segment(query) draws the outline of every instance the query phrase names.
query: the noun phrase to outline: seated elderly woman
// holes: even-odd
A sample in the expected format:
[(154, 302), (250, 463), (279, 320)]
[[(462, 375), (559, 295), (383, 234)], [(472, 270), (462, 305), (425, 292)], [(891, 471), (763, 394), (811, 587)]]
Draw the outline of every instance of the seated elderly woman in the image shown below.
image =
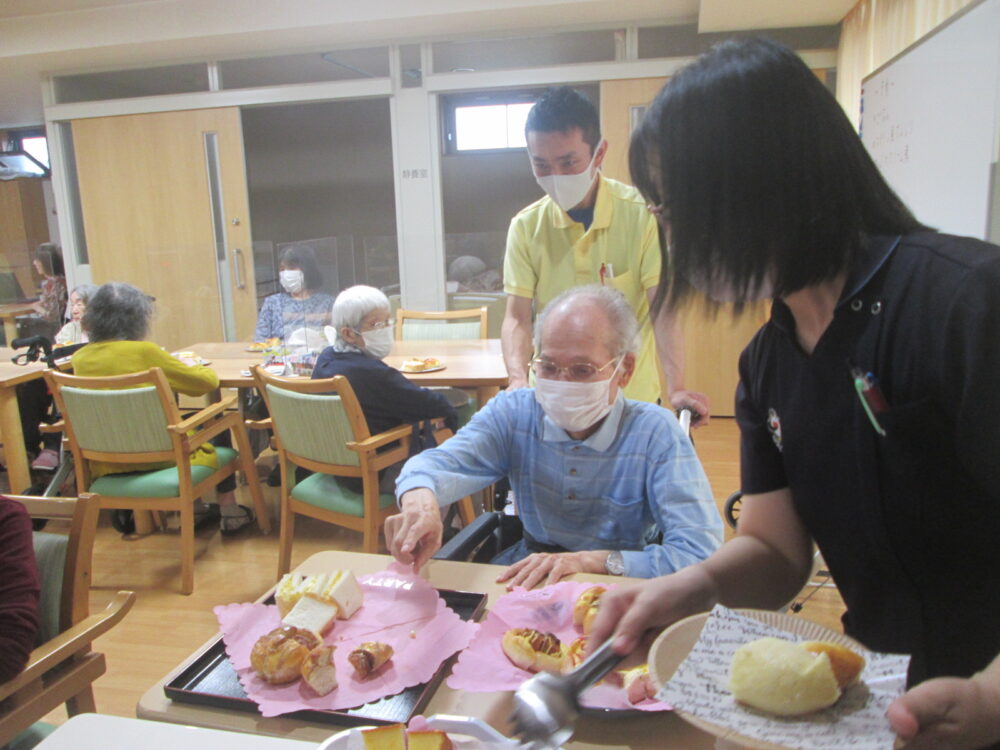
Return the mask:
[(400, 372), (381, 361), (391, 350), (393, 338), (389, 301), (384, 293), (370, 286), (358, 285), (344, 290), (337, 296), (332, 309), (332, 322), (336, 332), (335, 343), (323, 351), (319, 357), (312, 375), (314, 379), (342, 375), (347, 378), (356, 394), (371, 433), (375, 434), (403, 424), (433, 418), (443, 418), (445, 426), (453, 430), (459, 425), (456, 410), (441, 392), (420, 387), (407, 380)]
[(60, 329), (55, 338), (56, 346), (69, 346), (88, 342), (88, 337), (82, 326), (82, 318), (89, 300), (98, 289), (96, 285), (85, 283), (75, 287), (69, 295), (68, 311), (70, 320)]
[[(44, 380), (34, 380), (18, 385), (16, 390), (25, 446), (29, 452), (38, 454), (31, 463), (31, 469), (39, 471), (53, 471), (58, 467), (60, 459), (58, 450), (61, 437), (56, 433), (41, 434), (39, 426), (42, 422), (51, 422), (48, 416), (52, 399)], [(70, 320), (55, 335), (56, 346), (66, 348), (53, 352), (57, 357), (68, 356), (74, 350), (70, 348), (82, 344), (88, 340), (80, 322), (88, 300), (98, 288), (92, 284), (81, 284), (74, 288), (69, 298)]]
[[(126, 283), (110, 282), (100, 287), (90, 300), (82, 320), (83, 327), (88, 333), (90, 342), (73, 355), (72, 364), (75, 374), (84, 377), (100, 377), (130, 374), (156, 367), (161, 368), (174, 391), (191, 396), (205, 395), (219, 387), (219, 379), (215, 372), (207, 367), (180, 361), (152, 342), (145, 341), (153, 311), (149, 298), (137, 288)], [(221, 531), (225, 536), (235, 533), (253, 523), (254, 515), (250, 509), (237, 504), (234, 492), (237, 480), (232, 474), (216, 486), (221, 518)], [(93, 477), (119, 472), (163, 468), (171, 464), (141, 466), (105, 463), (92, 461), (90, 466)], [(217, 460), (214, 451), (203, 445), (192, 457), (192, 463), (215, 467)], [(214, 440), (217, 445), (230, 446), (230, 435), (225, 431)]]
[(266, 298), (260, 311), (255, 332), (255, 341), (260, 342), (277, 339), (290, 346), (311, 346), (322, 341), (322, 329), (329, 321), (330, 308), (334, 298), (320, 290), (323, 285), (323, 278), (313, 249), (305, 245), (293, 245), (284, 249), (279, 256), (279, 282), (283, 290)]

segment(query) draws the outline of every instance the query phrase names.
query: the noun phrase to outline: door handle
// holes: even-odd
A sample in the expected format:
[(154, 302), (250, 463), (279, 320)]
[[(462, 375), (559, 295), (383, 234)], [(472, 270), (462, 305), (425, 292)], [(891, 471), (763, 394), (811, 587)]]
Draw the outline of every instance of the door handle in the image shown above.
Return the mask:
[(243, 273), (243, 251), (239, 248), (234, 248), (234, 266), (236, 281), (236, 287), (239, 289), (245, 289), (246, 285)]

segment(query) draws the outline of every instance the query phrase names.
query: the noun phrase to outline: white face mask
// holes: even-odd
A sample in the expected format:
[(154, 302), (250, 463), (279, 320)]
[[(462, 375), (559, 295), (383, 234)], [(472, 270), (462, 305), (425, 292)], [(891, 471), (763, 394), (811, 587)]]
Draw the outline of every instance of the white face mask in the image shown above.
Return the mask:
[(623, 360), (619, 360), (609, 379), (589, 382), (580, 382), (538, 378), (535, 387), (535, 398), (545, 413), (554, 423), (567, 432), (581, 432), (594, 425), (609, 413), (613, 404), (610, 399), (610, 384)]
[(387, 327), (366, 331), (361, 333), (365, 343), (365, 351), (370, 355), (380, 360), (389, 354), (393, 343), (393, 328), (388, 326)]
[(535, 178), (540, 187), (565, 211), (569, 211), (584, 200), (597, 177), (597, 171), (594, 166), (600, 146), (597, 147), (591, 161), (582, 173), (571, 175), (550, 175), (542, 177), (536, 175)]
[(304, 274), (302, 270), (296, 269), (289, 270), (281, 270), (279, 274), (280, 284), (285, 291), (290, 294), (296, 294), (302, 291), (304, 287)]

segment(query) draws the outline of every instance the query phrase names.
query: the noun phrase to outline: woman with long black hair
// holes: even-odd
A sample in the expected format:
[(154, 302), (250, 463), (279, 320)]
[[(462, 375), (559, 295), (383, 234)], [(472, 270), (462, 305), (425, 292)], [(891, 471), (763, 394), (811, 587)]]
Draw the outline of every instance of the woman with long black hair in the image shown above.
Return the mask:
[(742, 504), (738, 535), (706, 561), (675, 574), (607, 596), (591, 640), (596, 643), (615, 632), (618, 651), (632, 650), (643, 630), (722, 605), (776, 608), (797, 594), (810, 572), (814, 539), (846, 602), (845, 630), (872, 650), (911, 654), (910, 691), (892, 705), (888, 718), (910, 748), (974, 748), (1000, 741), (1000, 593), (1000, 385), (1000, 248), (980, 241), (941, 234), (922, 227), (887, 185), (835, 99), (794, 52), (760, 39), (723, 43), (678, 74), (660, 93), (631, 140), (630, 163), (635, 182), (660, 220), (665, 275), (657, 300), (675, 307), (695, 293), (743, 307), (758, 299), (773, 299), (771, 318), (741, 355), (736, 411), (741, 434)]

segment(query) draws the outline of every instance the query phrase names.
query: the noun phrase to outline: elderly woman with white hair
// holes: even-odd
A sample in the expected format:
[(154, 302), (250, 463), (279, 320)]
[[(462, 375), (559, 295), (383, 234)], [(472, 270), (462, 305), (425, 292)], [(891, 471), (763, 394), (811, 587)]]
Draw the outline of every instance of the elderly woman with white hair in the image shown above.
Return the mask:
[(389, 301), (384, 293), (370, 286), (358, 285), (344, 290), (337, 296), (332, 309), (332, 324), (336, 331), (336, 342), (322, 352), (313, 371), (313, 379), (342, 375), (348, 379), (359, 401), (371, 433), (376, 434), (400, 425), (426, 419), (443, 418), (445, 425), (454, 431), (458, 425), (458, 415), (445, 396), (438, 392), (417, 386), (408, 380), (399, 372), (382, 361), (392, 348), (393, 334)]
[(82, 327), (82, 318), (90, 299), (99, 288), (93, 284), (86, 283), (76, 286), (69, 295), (68, 313), (70, 320), (60, 329), (55, 338), (56, 346), (68, 346), (85, 343), (89, 340), (86, 332)]

